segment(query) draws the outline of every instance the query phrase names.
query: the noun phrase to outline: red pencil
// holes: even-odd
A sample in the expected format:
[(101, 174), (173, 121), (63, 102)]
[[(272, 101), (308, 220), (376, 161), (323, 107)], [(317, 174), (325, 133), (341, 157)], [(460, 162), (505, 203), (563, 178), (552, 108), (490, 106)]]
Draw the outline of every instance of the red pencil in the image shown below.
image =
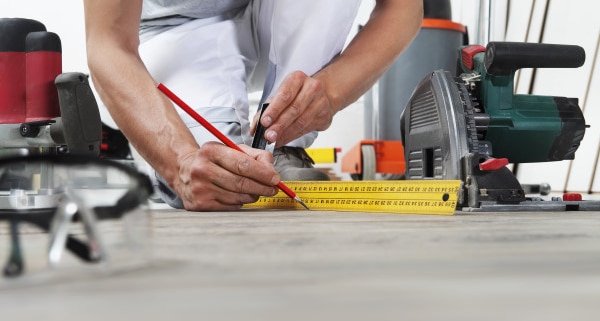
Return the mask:
[[(211, 133), (215, 136), (224, 144), (229, 147), (239, 151), (245, 153), (240, 147), (223, 134), (209, 122), (196, 112), (162, 83), (161, 83), (156, 87), (170, 99)], [(309, 209), (305, 203), (288, 187), (284, 183), (280, 181), (276, 186), (285, 193), (285, 194), (299, 203), (307, 209)]]

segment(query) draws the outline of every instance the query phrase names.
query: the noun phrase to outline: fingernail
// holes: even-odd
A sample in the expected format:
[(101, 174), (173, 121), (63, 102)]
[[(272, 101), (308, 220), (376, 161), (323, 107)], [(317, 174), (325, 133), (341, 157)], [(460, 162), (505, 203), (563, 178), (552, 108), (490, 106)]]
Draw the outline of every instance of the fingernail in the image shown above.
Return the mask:
[(270, 126), (272, 123), (272, 121), (271, 117), (267, 116), (265, 116), (261, 118), (261, 124), (266, 127)]
[(277, 139), (277, 134), (276, 132), (272, 130), (268, 130), (266, 133), (266, 137), (269, 142), (275, 142)]

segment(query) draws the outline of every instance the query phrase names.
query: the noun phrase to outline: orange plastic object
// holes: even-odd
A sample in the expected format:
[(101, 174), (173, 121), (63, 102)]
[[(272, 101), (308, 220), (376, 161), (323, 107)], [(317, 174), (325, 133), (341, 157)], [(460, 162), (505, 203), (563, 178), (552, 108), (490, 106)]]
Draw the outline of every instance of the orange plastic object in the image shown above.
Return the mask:
[(398, 141), (364, 140), (363, 140), (346, 152), (342, 159), (342, 172), (353, 174), (362, 174), (363, 165), (362, 150), (362, 145), (371, 145), (374, 147), (376, 158), (376, 173), (397, 174), (404, 174), (406, 167), (404, 156), (404, 151), (402, 143)]
[(444, 19), (428, 18), (424, 18), (422, 22), (422, 28), (431, 28), (442, 29), (453, 30), (458, 31), (462, 33), (466, 33), (466, 28), (464, 25), (448, 20)]

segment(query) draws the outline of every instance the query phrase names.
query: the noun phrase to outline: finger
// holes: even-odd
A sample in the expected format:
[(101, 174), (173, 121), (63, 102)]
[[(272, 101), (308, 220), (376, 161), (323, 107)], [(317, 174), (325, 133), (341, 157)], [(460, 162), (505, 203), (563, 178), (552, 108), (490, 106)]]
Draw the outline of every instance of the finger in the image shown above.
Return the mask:
[(277, 147), (284, 145), (303, 135), (315, 130), (319, 131), (326, 130), (331, 124), (333, 119), (333, 115), (328, 101), (325, 96), (319, 96), (306, 108), (305, 112), (279, 134), (276, 143)]
[(254, 116), (252, 121), (251, 124), (250, 131), (250, 135), (254, 135), (255, 131), (256, 133), (257, 124), (260, 113), (258, 111)]
[(217, 193), (213, 193), (214, 197), (211, 202), (209, 199), (209, 204), (212, 204), (212, 209), (234, 208), (238, 208), (246, 204), (255, 202), (259, 199), (259, 195), (248, 194), (236, 193), (225, 190), (222, 190)]
[(261, 149), (252, 148), (252, 147), (243, 144), (238, 146), (247, 154), (258, 161), (267, 164), (271, 167), (274, 161), (272, 153)]
[(256, 202), (260, 196), (255, 195), (234, 193), (214, 186), (211, 190), (198, 190), (187, 197), (182, 197), (186, 209), (196, 211), (225, 211), (223, 210), (231, 211), (240, 209), (244, 204)]
[[(216, 169), (209, 174), (214, 183), (231, 191), (242, 193), (251, 193), (259, 195), (272, 195), (274, 186), (280, 181), (279, 175), (274, 168), (272, 164), (264, 161), (260, 161), (245, 153), (240, 152), (217, 143), (207, 143), (202, 148), (202, 154), (212, 162), (225, 170), (220, 170)], [(255, 154), (259, 151), (251, 151)]]
[(246, 187), (236, 182), (240, 177), (232, 173), (215, 163), (207, 161), (197, 163), (185, 181), (187, 186), (182, 190), (180, 195), (184, 203), (185, 208), (189, 210), (233, 210), (238, 209), (241, 205), (257, 201), (258, 197), (257, 193), (261, 193), (266, 196), (271, 196), (277, 193), (277, 189), (271, 186), (264, 187), (264, 186), (248, 179), (244, 180), (251, 183)]
[(279, 190), (273, 185), (265, 185), (248, 178), (230, 173), (231, 172), (220, 172), (224, 175), (217, 175), (215, 180), (212, 181), (214, 185), (224, 190), (223, 193), (216, 194), (216, 199), (225, 204), (242, 204), (256, 201), (256, 196), (274, 196)]
[(304, 81), (308, 76), (302, 72), (296, 71), (285, 77), (285, 78), (273, 96), (269, 99), (269, 107), (266, 109), (261, 118), (261, 124), (266, 127), (271, 126), (275, 120), (279, 118), (281, 114), (285, 111), (295, 98), (302, 88)]
[(321, 81), (311, 78), (306, 78), (300, 91), (296, 97), (274, 123), (265, 131), (265, 138), (271, 142), (276, 142), (280, 143), (280, 140), (285, 133), (288, 137), (292, 135), (292, 139), (296, 138), (309, 131), (315, 128), (315, 122), (323, 121), (316, 117), (327, 104), (322, 103), (325, 101), (324, 91)]

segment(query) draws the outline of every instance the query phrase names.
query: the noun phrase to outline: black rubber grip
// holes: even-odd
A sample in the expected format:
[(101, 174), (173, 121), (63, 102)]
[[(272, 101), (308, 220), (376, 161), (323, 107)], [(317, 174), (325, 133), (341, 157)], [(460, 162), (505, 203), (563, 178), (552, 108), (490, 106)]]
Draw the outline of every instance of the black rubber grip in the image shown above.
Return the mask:
[(0, 52), (25, 52), (25, 39), (28, 34), (32, 32), (42, 31), (46, 31), (45, 26), (40, 22), (35, 20), (18, 18), (0, 18)]
[(88, 81), (88, 76), (84, 74), (75, 72), (61, 74), (56, 78), (55, 83), (57, 87), (60, 104), (61, 116), (65, 140), (70, 154), (84, 154), (99, 155), (102, 134), (101, 121), (98, 106)]
[(52, 32), (39, 31), (37, 32), (31, 32), (26, 36), (25, 41), (25, 51), (28, 52), (46, 51), (62, 53), (62, 47), (60, 38), (57, 34)]
[(264, 112), (269, 105), (268, 103), (264, 103), (261, 107), (258, 121), (257, 125), (253, 139), (252, 146), (253, 148), (265, 150), (268, 143), (264, 136), (266, 131), (265, 127), (261, 125), (261, 120), (263, 112)]
[(487, 72), (494, 75), (508, 75), (522, 68), (574, 68), (582, 66), (585, 61), (585, 52), (582, 47), (574, 45), (544, 44), (536, 43), (502, 42), (490, 42), (486, 48), (484, 62)]
[(424, 18), (430, 18), (450, 20), (452, 19), (452, 15), (451, 2), (450, 0), (423, 0), (423, 4)]

